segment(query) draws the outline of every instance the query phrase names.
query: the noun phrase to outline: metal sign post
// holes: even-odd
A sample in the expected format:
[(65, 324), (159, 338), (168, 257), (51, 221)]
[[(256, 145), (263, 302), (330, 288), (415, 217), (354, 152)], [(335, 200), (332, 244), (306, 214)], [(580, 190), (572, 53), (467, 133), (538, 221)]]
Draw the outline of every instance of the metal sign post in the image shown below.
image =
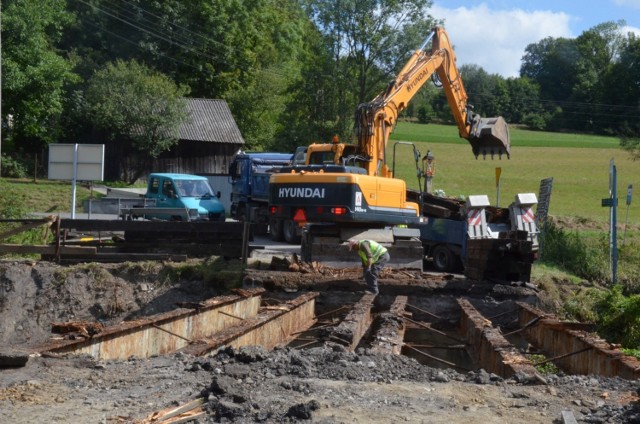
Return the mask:
[(495, 170), (496, 180), (497, 196), (496, 203), (496, 207), (499, 207), (500, 199), (500, 181), (501, 171), (501, 167), (496, 167)]
[(629, 209), (632, 199), (632, 184), (629, 184), (627, 189), (626, 206), (626, 213), (624, 229), (623, 236), (622, 244), (623, 246), (626, 238), (627, 223), (628, 224)]
[(610, 242), (610, 265), (612, 278), (612, 282), (615, 286), (617, 277), (617, 199), (617, 173), (613, 158), (610, 160), (609, 177), (609, 191), (610, 197), (603, 199), (601, 205), (610, 208), (610, 230), (609, 234)]
[(78, 144), (74, 144), (73, 167), (72, 190), (71, 219), (75, 219), (76, 199), (76, 193), (78, 170)]

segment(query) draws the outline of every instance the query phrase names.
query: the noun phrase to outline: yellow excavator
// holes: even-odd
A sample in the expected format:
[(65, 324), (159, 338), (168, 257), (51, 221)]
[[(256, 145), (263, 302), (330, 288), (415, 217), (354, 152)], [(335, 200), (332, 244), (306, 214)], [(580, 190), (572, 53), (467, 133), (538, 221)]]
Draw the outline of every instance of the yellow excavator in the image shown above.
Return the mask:
[[(331, 144), (314, 144), (295, 154), (294, 165), (282, 169), (270, 177), (269, 190), (269, 221), (272, 238), (296, 243), (303, 235), (303, 259), (311, 260), (321, 255), (312, 255), (314, 239), (320, 238), (326, 242), (330, 237), (339, 242), (367, 230), (396, 228), (421, 222), (422, 212), (419, 203), (409, 200), (405, 181), (393, 177), (385, 157), (386, 147), (399, 115), (423, 85), (436, 75), (442, 85), (459, 130), (459, 135), (470, 142), (474, 156), (510, 156), (510, 143), (508, 127), (503, 117), (482, 118), (473, 112), (456, 65), (456, 58), (444, 28), (436, 27), (387, 88), (371, 101), (358, 106), (355, 115), (355, 132), (357, 144), (340, 144), (336, 138)], [(402, 230), (398, 230), (391, 236), (369, 233), (365, 236), (392, 243), (401, 237)]]

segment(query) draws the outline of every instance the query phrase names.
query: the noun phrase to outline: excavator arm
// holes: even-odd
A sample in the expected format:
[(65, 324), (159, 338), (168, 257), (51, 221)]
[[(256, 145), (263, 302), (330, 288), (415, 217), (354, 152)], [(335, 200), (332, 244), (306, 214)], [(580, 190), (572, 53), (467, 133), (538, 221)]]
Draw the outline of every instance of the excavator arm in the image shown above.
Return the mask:
[[(472, 112), (472, 107), (467, 104), (467, 95), (455, 62), (456, 58), (448, 37), (443, 28), (437, 26), (420, 48), (416, 50), (400, 72), (384, 91), (371, 101), (357, 106), (355, 120), (355, 131), (358, 142), (358, 151), (370, 160), (364, 165), (368, 175), (392, 176), (388, 168), (384, 163), (385, 150), (390, 134), (396, 123), (398, 115), (407, 107), (409, 102), (432, 75), (437, 74), (442, 85), (459, 130), (460, 137), (468, 140), (476, 157), (480, 155), (510, 155), (510, 143), (508, 127), (503, 117), (491, 118), (483, 118)], [(431, 40), (431, 50), (425, 49)]]

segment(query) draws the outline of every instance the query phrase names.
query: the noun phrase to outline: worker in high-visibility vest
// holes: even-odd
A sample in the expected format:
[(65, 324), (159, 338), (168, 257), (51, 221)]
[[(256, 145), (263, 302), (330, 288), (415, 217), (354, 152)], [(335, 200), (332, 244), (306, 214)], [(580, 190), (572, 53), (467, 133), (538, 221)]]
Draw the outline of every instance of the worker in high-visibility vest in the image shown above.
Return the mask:
[(372, 240), (363, 240), (349, 239), (349, 246), (350, 250), (358, 252), (362, 263), (364, 274), (364, 278), (367, 285), (367, 291), (371, 293), (377, 294), (379, 293), (377, 279), (384, 266), (390, 259), (389, 253), (385, 247)]

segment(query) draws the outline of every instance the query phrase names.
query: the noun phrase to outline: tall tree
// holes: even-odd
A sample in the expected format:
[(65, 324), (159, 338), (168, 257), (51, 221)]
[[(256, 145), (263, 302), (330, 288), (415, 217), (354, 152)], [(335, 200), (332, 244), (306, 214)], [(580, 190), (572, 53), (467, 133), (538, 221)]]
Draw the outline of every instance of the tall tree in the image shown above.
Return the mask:
[(334, 64), (321, 35), (313, 26), (309, 25), (306, 32), (304, 52), (300, 59), (302, 66), (300, 77), (293, 80), (287, 92), (289, 97), (281, 117), (281, 123), (277, 135), (269, 147), (274, 150), (283, 151), (293, 151), (297, 146), (310, 144), (312, 142), (323, 142), (330, 139), (336, 132), (335, 121), (338, 93), (337, 84), (331, 84), (326, 77), (332, 74)]
[(464, 65), (460, 67), (460, 71), (464, 86), (469, 98), (469, 104), (474, 106), (475, 112), (483, 116), (490, 116), (503, 115), (507, 109), (510, 101), (508, 88), (505, 79), (497, 74), (489, 74), (482, 68), (477, 65)]
[(307, 11), (318, 32), (322, 35), (332, 65), (329, 73), (323, 76), (325, 92), (334, 94), (333, 98), (324, 98), (333, 104), (329, 108), (334, 114), (330, 118), (333, 123), (334, 131), (346, 138), (351, 134), (352, 130), (354, 112), (358, 104), (370, 100), (381, 91), (403, 65), (411, 53), (429, 33), (435, 21), (427, 12), (433, 2), (429, 0), (307, 0)]
[(38, 152), (45, 144), (57, 139), (60, 134), (60, 117), (63, 111), (66, 86), (78, 78), (72, 71), (72, 62), (57, 51), (57, 44), (66, 26), (72, 22), (73, 16), (65, 10), (65, 2), (57, 0), (15, 0), (2, 2), (2, 77), (3, 124), (7, 125), (12, 131), (3, 132), (3, 137), (9, 136), (10, 148), (30, 152)]
[(127, 62), (117, 61), (113, 64), (108, 64), (105, 69), (96, 72), (90, 80), (85, 95), (85, 108), (87, 116), (98, 128), (106, 132), (113, 139), (124, 145), (123, 150), (128, 152), (131, 148), (139, 153), (140, 160), (137, 172), (124, 177), (131, 182), (135, 181), (146, 169), (149, 157), (156, 157), (177, 143), (179, 125), (186, 119), (185, 102), (182, 97), (186, 92), (186, 88), (177, 86), (167, 77), (133, 61)]
[[(535, 116), (542, 118), (543, 114), (543, 109), (540, 102), (539, 86), (525, 76), (518, 78), (508, 78), (506, 81), (509, 94), (509, 105), (500, 112), (509, 123), (524, 123), (527, 117), (531, 118)], [(543, 127), (535, 127), (535, 129), (542, 129)]]
[(578, 130), (600, 132), (610, 127), (610, 121), (607, 117), (610, 107), (605, 105), (608, 101), (608, 91), (604, 84), (604, 77), (617, 59), (624, 36), (621, 31), (624, 21), (618, 22), (606, 22), (595, 26), (582, 33), (576, 40), (576, 44), (579, 54), (579, 59), (576, 64), (576, 81), (569, 99), (572, 103), (570, 110), (566, 108), (566, 113), (571, 113), (571, 119), (567, 120), (567, 127)]
[(629, 152), (634, 160), (640, 159), (640, 37), (630, 32), (623, 42), (620, 50), (619, 59), (610, 69), (604, 79), (609, 94), (610, 110), (608, 116), (612, 121), (613, 133), (620, 137), (622, 147)]
[(252, 147), (260, 147), (273, 137), (284, 102), (289, 83), (299, 75), (299, 51), (303, 42), (302, 29), (307, 19), (296, 0), (257, 0), (249, 2), (238, 0), (166, 0), (161, 2), (150, 0), (129, 0), (118, 2), (103, 0), (75, 0), (72, 5), (80, 18), (78, 28), (67, 37), (67, 48), (87, 51), (85, 68), (98, 67), (117, 58), (125, 60), (134, 59), (190, 87), (192, 97), (222, 98), (228, 102), (245, 140)]
[(571, 39), (547, 37), (539, 42), (527, 45), (520, 70), (520, 75), (529, 78), (540, 86), (541, 96), (546, 99), (558, 101), (569, 99), (576, 82), (576, 65), (580, 56), (575, 40)]

